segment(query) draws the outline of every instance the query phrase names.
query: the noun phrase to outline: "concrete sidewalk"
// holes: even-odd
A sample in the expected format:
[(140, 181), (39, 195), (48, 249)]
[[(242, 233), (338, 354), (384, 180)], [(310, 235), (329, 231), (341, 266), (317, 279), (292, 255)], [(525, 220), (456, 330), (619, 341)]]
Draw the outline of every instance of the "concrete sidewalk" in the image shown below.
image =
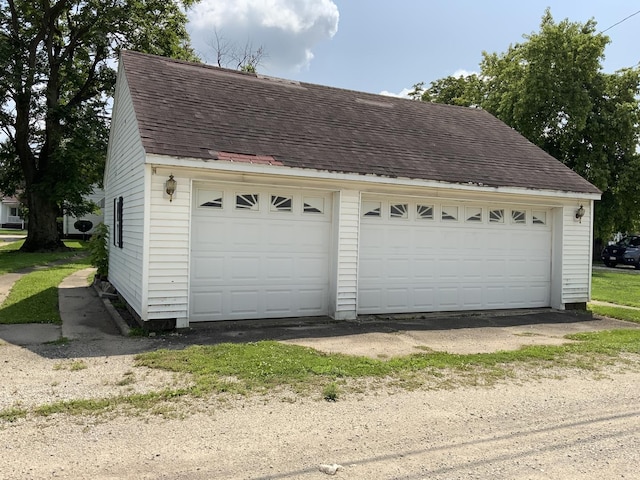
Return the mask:
[[(48, 324), (14, 324), (8, 325), (0, 324), (0, 339), (12, 344), (22, 346), (36, 345), (58, 341), (62, 338), (73, 340), (92, 340), (121, 337), (121, 333), (109, 312), (89, 282), (89, 277), (93, 276), (95, 269), (90, 268), (76, 272), (63, 280), (58, 289), (59, 308), (62, 321), (62, 325)], [(13, 284), (10, 280), (20, 278), (21, 274), (11, 274), (0, 277), (0, 298), (7, 294)]]

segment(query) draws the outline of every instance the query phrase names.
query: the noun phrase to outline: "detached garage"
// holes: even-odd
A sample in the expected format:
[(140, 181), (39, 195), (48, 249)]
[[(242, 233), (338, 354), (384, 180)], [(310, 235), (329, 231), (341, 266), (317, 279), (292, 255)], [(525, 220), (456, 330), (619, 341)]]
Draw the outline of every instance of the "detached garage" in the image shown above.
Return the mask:
[(352, 319), (361, 314), (379, 314), (550, 307), (561, 309), (585, 306), (590, 294), (593, 202), (601, 197), (598, 189), (485, 111), (392, 98), (266, 77), (131, 52), (121, 53), (105, 177), (106, 200), (105, 219), (110, 229), (109, 280), (143, 321), (187, 327), (190, 322), (291, 317), (330, 316), (337, 319)]

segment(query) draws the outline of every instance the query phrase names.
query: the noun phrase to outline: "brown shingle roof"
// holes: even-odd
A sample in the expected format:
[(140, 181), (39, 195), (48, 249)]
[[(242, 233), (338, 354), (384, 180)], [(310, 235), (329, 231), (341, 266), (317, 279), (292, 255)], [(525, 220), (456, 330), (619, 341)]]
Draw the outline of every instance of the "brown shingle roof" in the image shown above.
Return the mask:
[(394, 98), (316, 85), (269, 78), (133, 52), (123, 52), (121, 59), (132, 96), (143, 144), (148, 153), (228, 162), (231, 154), (239, 154), (240, 161), (247, 161), (255, 154), (257, 162), (292, 167), (450, 182), (543, 189), (585, 193), (600, 193), (598, 189), (490, 114), (482, 110)]

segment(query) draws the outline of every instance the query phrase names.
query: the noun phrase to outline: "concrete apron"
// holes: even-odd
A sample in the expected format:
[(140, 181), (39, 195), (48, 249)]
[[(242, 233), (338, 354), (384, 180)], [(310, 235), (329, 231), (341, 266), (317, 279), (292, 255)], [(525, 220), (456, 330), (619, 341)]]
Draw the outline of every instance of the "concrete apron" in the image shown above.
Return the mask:
[(110, 335), (119, 336), (120, 332), (115, 326), (103, 304), (98, 298), (94, 289), (90, 287), (88, 277), (96, 271), (93, 267), (76, 272), (65, 278), (59, 286), (58, 291), (60, 315), (63, 320), (61, 331), (62, 336), (72, 340), (98, 340)]

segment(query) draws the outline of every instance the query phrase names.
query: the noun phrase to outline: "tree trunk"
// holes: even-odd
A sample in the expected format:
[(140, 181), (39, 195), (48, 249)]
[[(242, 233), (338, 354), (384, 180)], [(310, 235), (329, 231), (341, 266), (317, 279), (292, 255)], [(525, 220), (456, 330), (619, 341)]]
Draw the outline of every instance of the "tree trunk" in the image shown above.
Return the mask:
[(47, 194), (41, 194), (27, 190), (27, 200), (29, 212), (28, 221), (28, 232), (27, 237), (20, 251), (28, 252), (66, 250), (67, 249), (60, 237), (57, 226), (58, 207), (55, 201), (52, 201)]

